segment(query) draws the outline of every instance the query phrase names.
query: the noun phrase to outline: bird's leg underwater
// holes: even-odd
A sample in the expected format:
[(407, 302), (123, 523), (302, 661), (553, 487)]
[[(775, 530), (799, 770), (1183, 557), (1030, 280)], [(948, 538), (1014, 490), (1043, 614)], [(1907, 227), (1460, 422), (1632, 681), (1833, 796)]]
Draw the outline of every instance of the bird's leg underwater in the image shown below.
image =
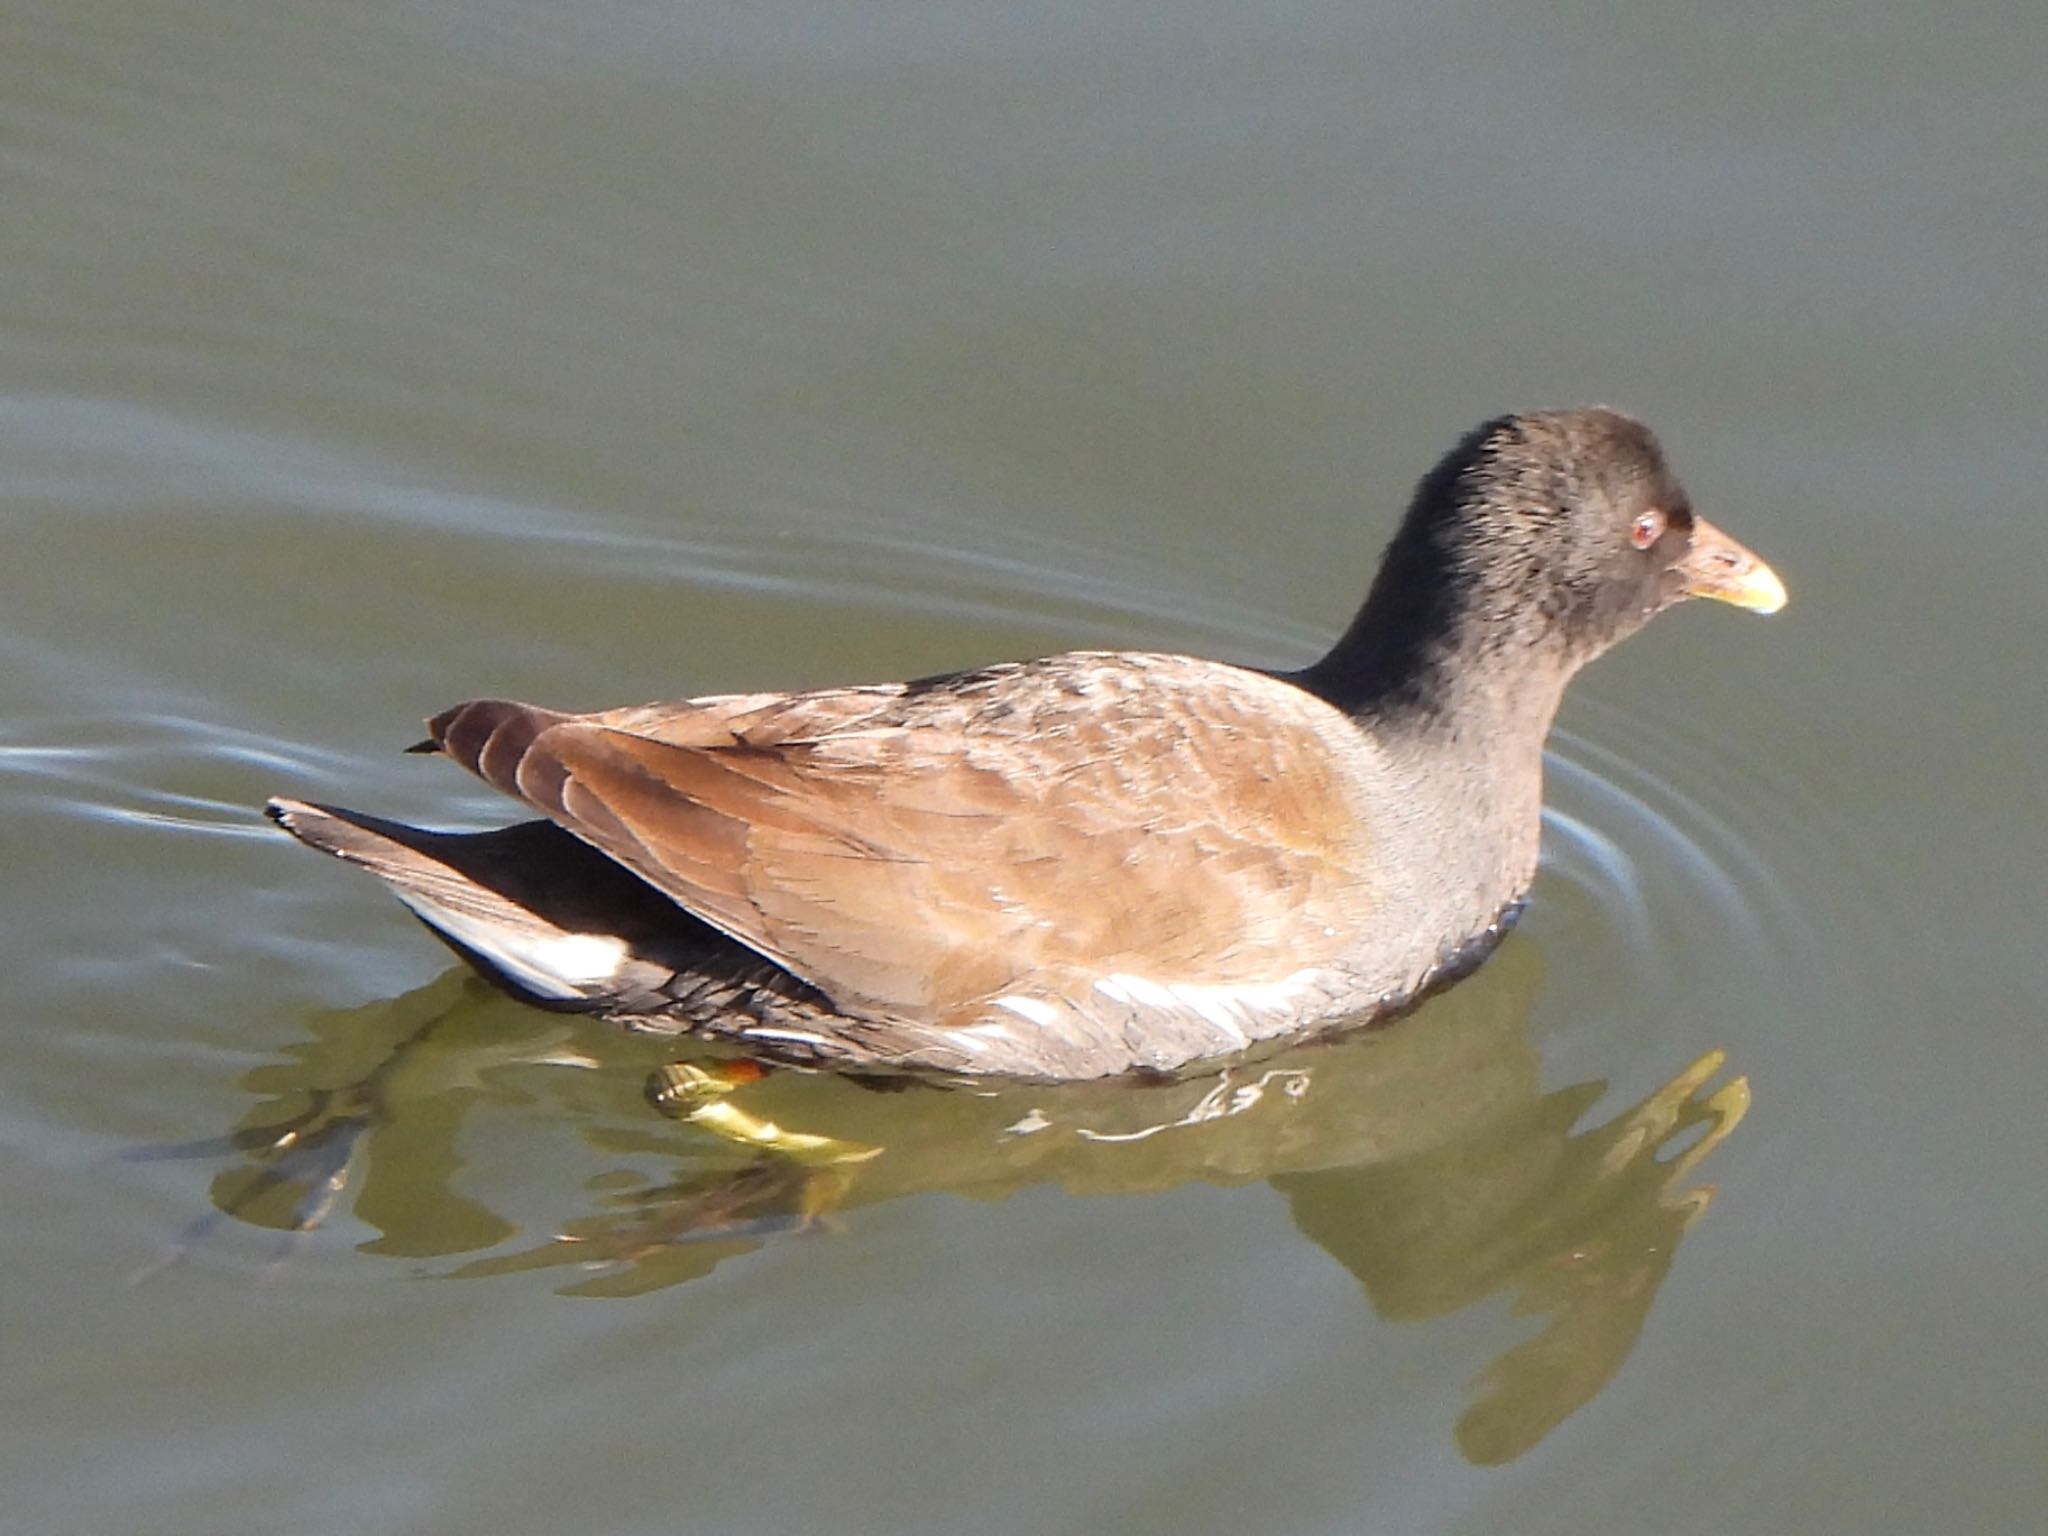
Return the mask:
[(794, 1214), (797, 1229), (808, 1227), (833, 1208), (851, 1185), (855, 1168), (881, 1154), (881, 1146), (787, 1129), (737, 1106), (730, 1096), (764, 1076), (769, 1069), (756, 1062), (743, 1060), (712, 1063), (670, 1062), (650, 1073), (646, 1096), (661, 1114), (701, 1127), (728, 1142), (760, 1151), (772, 1159), (804, 1170)]
[[(610, 1194), (601, 1213), (570, 1223), (551, 1240), (525, 1251), (475, 1260), (454, 1273), (474, 1277), (569, 1265), (594, 1273), (566, 1294), (617, 1295), (635, 1294), (693, 1278), (727, 1257), (782, 1235), (820, 1230), (851, 1187), (860, 1166), (880, 1154), (882, 1147), (785, 1129), (730, 1102), (731, 1095), (764, 1077), (772, 1069), (750, 1059), (668, 1063), (648, 1075), (645, 1097), (662, 1116), (707, 1130), (717, 1141), (748, 1153), (739, 1166), (701, 1167), (702, 1148), (686, 1155), (698, 1169), (670, 1182)], [(625, 1147), (638, 1152), (682, 1150), (661, 1147), (636, 1132)]]

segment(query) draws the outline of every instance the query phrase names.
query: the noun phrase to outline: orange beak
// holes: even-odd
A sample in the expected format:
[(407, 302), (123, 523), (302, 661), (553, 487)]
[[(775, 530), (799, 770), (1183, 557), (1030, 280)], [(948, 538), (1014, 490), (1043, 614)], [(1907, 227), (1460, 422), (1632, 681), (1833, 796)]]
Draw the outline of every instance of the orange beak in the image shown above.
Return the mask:
[(1691, 547), (1677, 568), (1684, 577), (1686, 594), (1719, 600), (1763, 614), (1776, 613), (1789, 599), (1782, 581), (1764, 561), (1753, 552), (1705, 520), (1693, 520)]

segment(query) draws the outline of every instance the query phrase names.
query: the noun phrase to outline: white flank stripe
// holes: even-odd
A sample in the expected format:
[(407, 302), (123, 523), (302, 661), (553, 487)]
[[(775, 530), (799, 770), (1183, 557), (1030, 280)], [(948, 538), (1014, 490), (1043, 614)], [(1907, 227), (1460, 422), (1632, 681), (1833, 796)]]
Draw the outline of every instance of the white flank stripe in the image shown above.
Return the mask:
[(1249, 1040), (1226, 998), (1218, 993), (1217, 989), (1184, 986), (1173, 988), (1174, 992), (1203, 1017), (1242, 1044)]
[(1112, 1001), (1132, 1005), (1194, 1012), (1237, 1044), (1248, 1044), (1251, 1037), (1244, 1027), (1245, 1014), (1284, 1011), (1305, 991), (1313, 988), (1319, 972), (1307, 967), (1279, 981), (1237, 984), (1164, 983), (1128, 973), (1114, 973), (1096, 981), (1095, 990)]
[[(1051, 1004), (1041, 999), (1022, 995), (1006, 995), (994, 999), (994, 1006), (1005, 1009), (1028, 1021), (1041, 1026), (1051, 1026), (1058, 1019), (1058, 1010)], [(998, 1026), (977, 1026), (991, 1031), (1005, 1028)]]
[(823, 1037), (815, 1033), (798, 1029), (780, 1028), (752, 1024), (741, 1031), (749, 1039), (757, 1038), (779, 1040), (821, 1047), (827, 1046), (829, 1042)]

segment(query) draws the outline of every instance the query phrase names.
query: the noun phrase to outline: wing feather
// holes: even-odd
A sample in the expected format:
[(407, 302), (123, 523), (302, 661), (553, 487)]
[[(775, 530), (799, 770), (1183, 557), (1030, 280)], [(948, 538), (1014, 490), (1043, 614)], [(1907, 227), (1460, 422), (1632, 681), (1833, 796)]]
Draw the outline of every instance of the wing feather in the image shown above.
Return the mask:
[(1333, 710), (1280, 680), (1192, 659), (1075, 656), (904, 687), (716, 697), (574, 717), (491, 700), (458, 707), (431, 724), (445, 751), (615, 859), (692, 912), (819, 989), (846, 1015), (957, 1026), (1023, 979), (1087, 990), (1095, 977), (1155, 972), (1213, 985), (1262, 983), (1328, 957), (1301, 953), (1301, 938), (1357, 897), (1358, 823), (1330, 764)]

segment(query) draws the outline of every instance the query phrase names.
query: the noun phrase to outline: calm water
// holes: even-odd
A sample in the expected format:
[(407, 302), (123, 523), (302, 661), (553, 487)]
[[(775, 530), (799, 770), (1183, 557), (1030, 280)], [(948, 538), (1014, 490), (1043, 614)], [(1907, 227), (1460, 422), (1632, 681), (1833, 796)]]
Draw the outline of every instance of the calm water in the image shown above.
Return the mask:
[[(412, 5), (7, 3), (0, 52), (0, 849), (7, 871), (0, 1210), (13, 1250), (0, 1307), (0, 1481), (19, 1532), (1716, 1532), (2029, 1531), (2048, 1524), (2048, 1144), (2038, 1127), (2048, 950), (2039, 939), (2048, 457), (2048, 27), (2037, 5), (1553, 8), (1059, 5), (675, 7), (646, 0), (428, 0)], [(787, 1076), (746, 1092), (750, 1111), (834, 1141), (809, 1167), (769, 1163), (645, 1103), (654, 1046), (517, 1008), (471, 986), (375, 886), (296, 848), (253, 811), (278, 791), (453, 823), (503, 812), (449, 766), (398, 755), (424, 713), (478, 693), (589, 707), (704, 691), (882, 679), (1075, 644), (1131, 644), (1297, 663), (1346, 620), (1409, 485), (1458, 431), (1504, 407), (1620, 402), (1656, 423), (1703, 511), (1767, 553), (1794, 592), (1779, 620), (1688, 609), (1583, 678), (1554, 747), (1547, 868), (1525, 926), (1477, 977), (1393, 1030), (1176, 1088), (886, 1094)]]

